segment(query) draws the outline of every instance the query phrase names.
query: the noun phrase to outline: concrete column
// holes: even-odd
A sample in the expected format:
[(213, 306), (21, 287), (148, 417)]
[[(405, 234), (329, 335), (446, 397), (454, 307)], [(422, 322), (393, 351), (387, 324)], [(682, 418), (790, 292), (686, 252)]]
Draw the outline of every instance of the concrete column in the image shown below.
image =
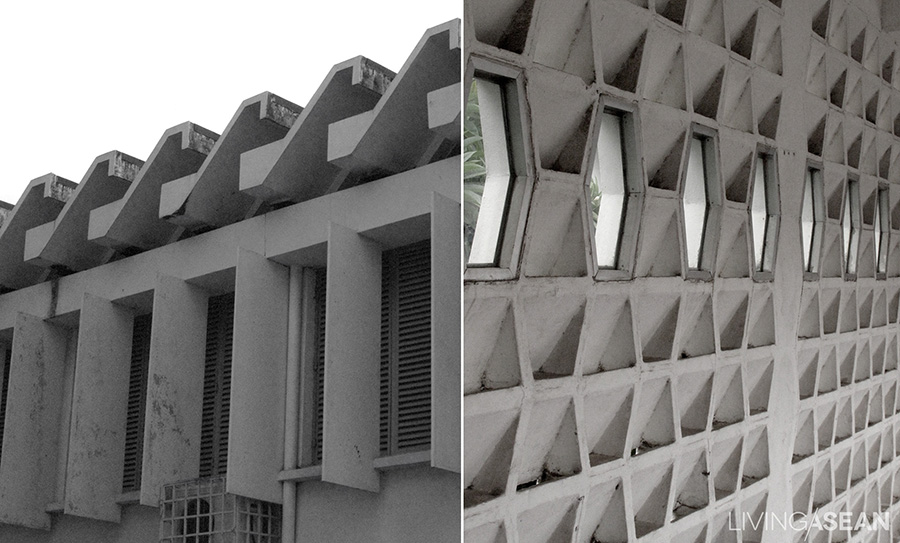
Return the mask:
[(328, 237), (326, 307), (326, 326), (322, 480), (333, 483), (375, 492), (379, 491), (380, 479), (373, 463), (379, 452), (379, 409), (381, 248), (379, 244), (335, 223), (331, 223)]
[(200, 446), (208, 293), (200, 288), (173, 277), (159, 276), (154, 296), (145, 422), (144, 451), (140, 504), (158, 506), (161, 487), (168, 483), (194, 478), (199, 475)]
[(72, 414), (64, 505), (64, 513), (112, 522), (121, 521), (121, 510), (116, 501), (121, 494), (133, 324), (133, 311), (86, 292), (81, 310), (73, 393)]
[(51, 517), (45, 512), (47, 505), (56, 500), (57, 465), (60, 440), (60, 428), (68, 331), (31, 315), (19, 313), (14, 330), (6, 422), (3, 440), (3, 461), (0, 465), (0, 523), (47, 530), (51, 529)]
[(460, 473), (461, 422), (460, 413), (461, 378), (460, 368), (461, 316), (461, 251), (459, 231), (460, 217), (460, 203), (434, 192), (431, 219), (431, 269), (432, 291), (431, 307), (432, 361), (431, 382), (432, 394), (431, 429), (431, 466)]
[(282, 489), (277, 477), (283, 467), (284, 437), (283, 427), (287, 346), (287, 327), (289, 284), (289, 269), (255, 253), (239, 249), (235, 288), (235, 311), (231, 390), (231, 413), (235, 413), (229, 420), (227, 492), (274, 503), (282, 503)]

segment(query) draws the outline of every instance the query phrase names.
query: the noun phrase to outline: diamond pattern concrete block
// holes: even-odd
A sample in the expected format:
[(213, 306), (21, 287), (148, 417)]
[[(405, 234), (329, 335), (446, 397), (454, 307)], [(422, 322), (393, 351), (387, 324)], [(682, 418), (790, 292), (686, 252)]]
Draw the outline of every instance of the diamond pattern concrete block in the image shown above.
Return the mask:
[(823, 333), (826, 335), (836, 333), (839, 319), (840, 299), (840, 289), (821, 289), (821, 296), (822, 317), (823, 327)]
[(657, 26), (651, 37), (651, 55), (644, 61), (648, 64), (643, 94), (644, 98), (669, 106), (676, 109), (685, 110), (687, 105), (684, 49), (678, 35), (662, 28)]
[(818, 381), (817, 390), (819, 395), (829, 393), (837, 389), (838, 385), (838, 374), (836, 350), (833, 346), (826, 346), (820, 354), (820, 360)]
[(534, 194), (533, 210), (538, 213), (529, 224), (526, 237), (525, 275), (531, 277), (581, 277), (587, 275), (586, 241), (582, 206), (584, 205), (579, 193), (567, 190), (561, 190), (557, 183), (541, 184)]
[(715, 119), (717, 115), (725, 77), (725, 67), (727, 63), (728, 56), (723, 50), (716, 46), (700, 39), (687, 41), (689, 74), (692, 91), (692, 103), (693, 111), (710, 119)]
[(580, 531), (581, 535), (579, 541), (586, 543), (592, 542), (613, 543), (627, 543), (628, 539), (623, 484), (620, 479), (616, 479), (594, 486), (589, 491), (583, 515), (579, 524), (583, 527)]
[(465, 531), (464, 539), (466, 543), (506, 543), (507, 539), (503, 523), (490, 523), (474, 528)]
[(743, 345), (749, 301), (749, 294), (745, 291), (720, 291), (716, 297), (716, 318), (719, 334), (720, 350), (731, 350), (740, 349)]
[(605, 371), (611, 371), (634, 366), (637, 362), (631, 305), (627, 297), (601, 296), (587, 300), (586, 320), (591, 323), (591, 333), (584, 335), (582, 356), (584, 363), (582, 371), (585, 375)]
[(655, 379), (641, 384), (631, 421), (631, 428), (629, 434), (632, 440), (631, 447), (631, 455), (635, 456), (659, 447), (673, 443), (675, 438), (671, 384), (668, 379)]
[(639, 277), (665, 277), (680, 276), (682, 264), (681, 253), (681, 239), (677, 205), (678, 201), (667, 198), (646, 198), (645, 203), (645, 211), (642, 216), (642, 225), (643, 235), (639, 241), (638, 254), (635, 275)]
[(728, 17), (730, 32), (732, 51), (748, 60), (752, 59), (752, 52), (756, 35), (757, 17), (756, 3), (744, 2), (740, 2), (732, 0), (728, 5)]
[(568, 497), (534, 507), (519, 514), (517, 522), (518, 541), (522, 543), (569, 543), (573, 535), (578, 506), (581, 501), (573, 497)]
[(475, 36), (480, 42), (517, 53), (521, 53), (524, 49), (527, 38), (531, 17), (535, 2), (534, 0), (501, 0), (496, 2), (472, 2), (467, 5), (467, 9), (472, 9), (472, 15), (471, 19), (474, 23)]
[(819, 354), (818, 349), (812, 348), (799, 351), (798, 362), (799, 394), (800, 400), (812, 397), (815, 393), (816, 389), (816, 379), (819, 363)]
[(668, 511), (667, 504), (672, 477), (672, 467), (670, 463), (646, 469), (633, 475), (631, 484), (633, 504), (635, 532), (639, 538), (662, 527), (665, 523)]
[(718, 254), (717, 276), (725, 278), (750, 277), (750, 267), (748, 225), (748, 217), (746, 212), (729, 209), (726, 209), (722, 215)]
[(810, 509), (810, 501), (812, 489), (812, 481), (813, 469), (809, 469), (795, 474), (792, 480), (793, 494), (793, 505), (792, 512), (808, 513)]
[(830, 461), (826, 461), (818, 464), (816, 470), (813, 494), (813, 508), (816, 509), (820, 508), (832, 500), (834, 496), (833, 495), (832, 474)]
[(825, 49), (822, 45), (815, 42), (811, 42), (807, 65), (805, 82), (806, 90), (813, 95), (822, 99), (826, 99), (828, 90), (826, 78), (826, 70)]
[(581, 77), (586, 84), (592, 84), (595, 79), (591, 14), (590, 4), (585, 0), (566, 0), (562, 2), (544, 3), (539, 13), (539, 19), (535, 29), (534, 60), (539, 63)]
[(642, 359), (646, 362), (655, 362), (670, 359), (672, 355), (673, 345), (678, 317), (680, 298), (677, 296), (665, 295), (639, 297), (636, 302), (637, 320), (640, 334), (642, 350)]
[(517, 410), (506, 410), (473, 416), (467, 416), (465, 422), (465, 435), (464, 440), (466, 448), (464, 471), (464, 507), (470, 507), (492, 499), (503, 494), (506, 488), (519, 419)]
[(856, 350), (855, 344), (848, 343), (839, 346), (839, 350), (838, 354), (840, 362), (840, 368), (839, 372), (840, 376), (840, 383), (842, 387), (852, 383), (854, 366), (855, 366)]
[(744, 403), (743, 382), (740, 364), (730, 366), (717, 369), (715, 381), (715, 393), (714, 397), (716, 406), (713, 416), (713, 429), (718, 429), (741, 421), (745, 418), (744, 409)]
[(687, 26), (689, 31), (700, 36), (704, 39), (720, 47), (725, 48), (725, 28), (723, 4), (723, 0), (694, 0), (691, 5)]
[(817, 434), (818, 450), (823, 451), (831, 447), (834, 435), (835, 417), (835, 412), (836, 406), (833, 404), (818, 407), (816, 418), (817, 420)]
[(703, 509), (709, 505), (710, 498), (709, 493), (709, 471), (705, 448), (701, 448), (690, 451), (685, 451), (681, 456), (677, 476), (675, 480), (675, 500), (673, 505), (672, 514), (676, 520), (687, 516)]
[(712, 473), (714, 485), (715, 499), (720, 500), (734, 493), (738, 486), (738, 480), (741, 460), (743, 437), (736, 437), (718, 440), (712, 445), (711, 454)]
[(810, 409), (799, 414), (797, 421), (793, 452), (793, 462), (795, 463), (814, 454), (815, 452), (815, 429), (813, 417), (813, 413)]
[(858, 317), (857, 298), (856, 291), (852, 289), (846, 289), (842, 291), (841, 302), (841, 325), (840, 329), (841, 333), (852, 331), (858, 329)]
[(687, 121), (684, 116), (673, 110), (647, 103), (642, 111), (641, 120), (645, 154), (645, 160), (649, 186), (674, 191), (678, 190), (679, 178), (681, 170), (681, 164), (684, 157), (688, 125)]
[(599, 49), (602, 53), (603, 80), (607, 84), (627, 92), (637, 92), (643, 58), (648, 36), (649, 13), (613, 3), (603, 3), (603, 10), (598, 13), (600, 20), (594, 38), (599, 44)]
[(465, 393), (469, 394), (487, 390), (506, 388), (518, 385), (521, 381), (518, 348), (513, 307), (507, 298), (482, 298), (467, 306), (465, 321)]
[(820, 337), (819, 301), (818, 292), (814, 287), (804, 287), (801, 299), (801, 315), (798, 332), (798, 337), (805, 338)]
[(713, 371), (702, 371), (681, 375), (677, 381), (677, 394), (680, 416), (681, 433), (683, 437), (707, 431), (712, 391), (713, 377)]
[(588, 90), (581, 78), (547, 69), (537, 69), (532, 71), (528, 80), (527, 93), (531, 107), (533, 135), (539, 155), (541, 168), (552, 170), (558, 168), (562, 171), (579, 174), (584, 153), (591, 113), (596, 95)]
[(624, 457), (626, 449), (627, 432), (632, 409), (633, 395), (633, 387), (626, 387), (610, 390), (605, 390), (595, 393), (586, 395), (584, 402), (584, 422), (582, 430), (589, 448), (589, 461), (592, 466), (598, 465)]
[(719, 120), (727, 126), (743, 132), (752, 133), (755, 127), (755, 119), (752, 108), (752, 98), (750, 78), (750, 70), (736, 61), (731, 61), (727, 70), (726, 79), (723, 94), (724, 105), (721, 109), (722, 115)]
[(772, 359), (762, 359), (748, 362), (745, 373), (747, 380), (748, 399), (750, 414), (752, 416), (764, 412), (768, 410), (769, 400), (772, 384), (772, 377), (774, 362)]
[[(744, 521), (740, 524), (741, 528), (741, 541), (744, 543), (762, 543), (766, 527), (763, 523), (757, 523), (756, 519), (764, 518), (767, 506), (768, 494), (764, 493), (759, 495), (751, 497), (743, 502), (741, 508), (745, 516)], [(753, 522), (747, 520), (751, 518)]]
[(748, 199), (751, 173), (755, 150), (755, 144), (750, 138), (737, 138), (729, 133), (720, 134), (719, 145), (721, 150), (722, 166), (722, 176), (725, 186), (725, 195), (728, 200), (733, 202), (746, 203)]
[(770, 471), (769, 456), (768, 433), (766, 427), (763, 426), (750, 432), (745, 443), (744, 462), (742, 468), (742, 475), (741, 488), (746, 488), (768, 477)]
[[(853, 424), (852, 405), (849, 398), (844, 398), (838, 402), (837, 413), (835, 423), (835, 442), (836, 444), (850, 437), (853, 432)], [(848, 465), (849, 467), (849, 458)]]
[(680, 359), (708, 355), (715, 353), (715, 334), (714, 329), (712, 300), (711, 295), (686, 293), (682, 301), (682, 314), (679, 319), (680, 331)]
[(517, 475), (517, 489), (523, 489), (579, 473), (581, 469), (576, 430), (576, 425), (573, 406), (570, 399), (554, 399), (537, 403), (532, 407), (526, 433), (517, 453), (519, 471)]
[(782, 75), (782, 35), (780, 26), (775, 15), (768, 11), (764, 10), (758, 11), (759, 23), (754, 50), (755, 62), (770, 72), (778, 75)]
[(572, 374), (574, 370), (584, 316), (585, 300), (579, 296), (557, 296), (537, 295), (523, 300), (525, 311), (525, 320), (532, 370), (538, 379)]

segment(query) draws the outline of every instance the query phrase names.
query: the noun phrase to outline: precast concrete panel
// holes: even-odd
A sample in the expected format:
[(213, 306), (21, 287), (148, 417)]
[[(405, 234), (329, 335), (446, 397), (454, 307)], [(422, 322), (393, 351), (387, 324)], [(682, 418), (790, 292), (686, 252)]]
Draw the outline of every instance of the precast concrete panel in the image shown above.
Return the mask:
[(286, 372), (289, 275), (289, 268), (268, 260), (254, 252), (239, 250), (235, 288), (235, 306), (241, 311), (235, 311), (230, 412), (240, 415), (229, 418), (228, 462), (226, 489), (229, 493), (275, 503), (281, 503), (283, 495), (277, 476), (283, 466), (285, 376)]
[(327, 265), (324, 415), (322, 481), (377, 492), (380, 486), (379, 475), (374, 466), (374, 459), (379, 455), (379, 395), (381, 299), (381, 249), (380, 245), (339, 224), (331, 223), (329, 228)]
[(154, 293), (149, 370), (148, 377), (140, 504), (158, 506), (161, 488), (164, 484), (198, 477), (199, 471), (201, 424), (208, 296), (205, 290), (176, 278), (160, 275)]
[(55, 498), (60, 429), (68, 333), (65, 329), (33, 316), (19, 313), (14, 328), (6, 422), (3, 444), (4, 461), (0, 465), (0, 522), (30, 528), (50, 530), (51, 518), (45, 509)]
[(456, 472), (460, 471), (461, 422), (460, 415), (461, 298), (460, 285), (461, 270), (459, 225), (460, 221), (460, 203), (433, 192), (433, 205), (431, 217), (431, 279), (432, 283), (431, 316), (432, 320), (431, 333), (432, 351), (431, 370), (432, 410), (431, 423), (431, 466)]
[(112, 522), (120, 522), (122, 510), (116, 502), (122, 490), (125, 434), (130, 368), (130, 358), (134, 316), (130, 309), (85, 292), (81, 313), (73, 392), (72, 415), (66, 475), (64, 513)]

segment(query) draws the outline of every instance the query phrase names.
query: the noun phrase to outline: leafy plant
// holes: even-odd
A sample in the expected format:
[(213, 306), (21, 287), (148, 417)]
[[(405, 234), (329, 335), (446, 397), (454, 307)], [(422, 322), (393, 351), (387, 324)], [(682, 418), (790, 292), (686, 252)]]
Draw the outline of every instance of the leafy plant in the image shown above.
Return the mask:
[(480, 111), (477, 94), (477, 82), (473, 80), (466, 106), (464, 125), (464, 174), (463, 197), (465, 254), (467, 259), (470, 252), (482, 199), (486, 172), (483, 140), (481, 128)]

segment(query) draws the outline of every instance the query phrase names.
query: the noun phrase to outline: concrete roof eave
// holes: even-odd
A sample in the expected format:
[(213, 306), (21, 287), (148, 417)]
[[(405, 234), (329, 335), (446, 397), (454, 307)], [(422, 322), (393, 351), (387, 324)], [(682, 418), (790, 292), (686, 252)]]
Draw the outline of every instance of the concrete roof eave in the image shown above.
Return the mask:
[(200, 126), (187, 122), (178, 125), (166, 131), (122, 199), (91, 210), (87, 239), (120, 251), (133, 248), (145, 250), (167, 244), (180, 230), (177, 226), (159, 219), (157, 209), (161, 187), (163, 183), (195, 173), (199, 168), (217, 140), (218, 135)]
[(240, 190), (245, 193), (269, 203), (306, 200), (324, 194), (334, 183), (343, 181), (340, 169), (327, 161), (327, 130), (331, 123), (372, 109), (387, 90), (396, 74), (361, 55), (335, 65), (327, 75), (286, 137), (266, 150), (262, 148), (244, 154), (241, 159)]
[(303, 108), (269, 92), (264, 92), (244, 101), (237, 110), (228, 125), (200, 168), (196, 173), (168, 182), (162, 186), (158, 208), (158, 216), (173, 224), (192, 230), (208, 227), (219, 227), (239, 221), (253, 214), (259, 206), (252, 197), (242, 194), (238, 191), (240, 159), (242, 153), (280, 141), (295, 123)]

